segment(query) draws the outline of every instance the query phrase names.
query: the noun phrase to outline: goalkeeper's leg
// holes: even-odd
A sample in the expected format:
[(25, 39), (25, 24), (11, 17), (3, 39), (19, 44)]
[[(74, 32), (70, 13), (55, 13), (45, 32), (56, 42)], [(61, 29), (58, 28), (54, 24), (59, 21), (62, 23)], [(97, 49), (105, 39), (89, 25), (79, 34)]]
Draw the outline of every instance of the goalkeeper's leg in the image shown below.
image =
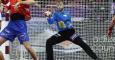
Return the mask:
[(47, 60), (54, 60), (53, 55), (53, 45), (54, 45), (61, 42), (65, 41), (65, 39), (63, 37), (59, 36), (58, 37), (58, 33), (57, 35), (53, 35), (52, 37), (47, 40), (46, 45), (46, 56)]
[(95, 60), (99, 59), (97, 56), (91, 49), (82, 39), (82, 38), (79, 37), (81, 36), (77, 36), (76, 38), (72, 40), (72, 42), (78, 45), (82, 48), (83, 48), (83, 49), (91, 58)]

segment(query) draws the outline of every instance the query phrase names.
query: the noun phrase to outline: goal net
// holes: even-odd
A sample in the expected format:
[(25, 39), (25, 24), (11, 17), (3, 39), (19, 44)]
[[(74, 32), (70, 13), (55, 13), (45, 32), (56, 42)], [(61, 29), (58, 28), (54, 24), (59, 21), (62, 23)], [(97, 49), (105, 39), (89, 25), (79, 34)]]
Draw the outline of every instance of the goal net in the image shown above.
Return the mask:
[[(115, 45), (114, 37), (114, 33), (113, 36), (110, 40), (106, 35), (108, 26), (111, 20), (112, 14), (112, 6), (114, 5), (112, 1), (113, 0), (64, 0), (65, 8), (66, 10), (70, 11), (70, 12), (72, 16), (72, 20), (75, 28), (77, 32), (83, 39), (92, 49), (99, 57), (104, 59), (105, 60), (114, 60), (115, 58), (115, 51), (114, 43)], [(27, 23), (28, 27), (28, 31), (30, 38), (30, 42), (32, 46), (33, 50), (34, 48), (36, 52), (37, 53), (40, 60), (46, 60), (46, 54), (45, 47), (46, 41), (49, 37), (58, 32), (51, 31), (49, 26), (47, 22), (47, 18), (45, 16), (44, 18), (43, 12), (47, 10), (50, 6), (51, 7), (55, 9), (55, 4), (53, 0), (39, 0), (38, 2), (40, 5), (40, 7), (33, 6), (31, 7), (32, 19), (28, 22)], [(55, 60), (92, 60), (84, 51), (82, 48), (77, 45), (74, 44), (68, 41), (64, 41), (64, 42), (57, 44), (53, 46), (54, 56)], [(11, 51), (10, 56), (11, 60), (32, 60), (31, 56), (29, 54), (22, 45), (21, 47), (17, 40), (12, 44), (10, 44), (11, 46)]]

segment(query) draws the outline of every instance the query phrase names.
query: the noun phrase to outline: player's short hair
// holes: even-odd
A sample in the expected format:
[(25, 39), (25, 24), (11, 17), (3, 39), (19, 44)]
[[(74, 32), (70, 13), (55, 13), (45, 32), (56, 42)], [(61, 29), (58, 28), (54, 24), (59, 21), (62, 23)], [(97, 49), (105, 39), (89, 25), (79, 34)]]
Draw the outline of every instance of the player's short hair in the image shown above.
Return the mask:
[(62, 0), (58, 0), (60, 1), (56, 1), (56, 5), (57, 4), (63, 3), (64, 4)]

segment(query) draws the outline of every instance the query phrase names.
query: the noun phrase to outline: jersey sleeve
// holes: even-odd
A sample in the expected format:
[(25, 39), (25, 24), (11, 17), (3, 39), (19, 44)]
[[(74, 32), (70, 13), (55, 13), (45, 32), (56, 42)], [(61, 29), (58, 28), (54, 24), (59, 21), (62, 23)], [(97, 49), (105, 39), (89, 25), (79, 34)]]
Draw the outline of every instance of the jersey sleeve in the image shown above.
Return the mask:
[(71, 16), (69, 12), (68, 14), (68, 18), (67, 23), (68, 27), (72, 27), (73, 25), (71, 20)]
[(66, 12), (68, 17), (67, 16), (68, 20), (67, 21), (71, 23), (71, 15), (69, 11)]
[(55, 23), (56, 19), (56, 14), (54, 13), (51, 17), (47, 19), (49, 24), (50, 24), (50, 25)]
[(53, 13), (51, 17), (47, 19), (50, 26), (53, 31), (57, 31), (56, 18), (56, 13), (54, 13), (54, 15)]

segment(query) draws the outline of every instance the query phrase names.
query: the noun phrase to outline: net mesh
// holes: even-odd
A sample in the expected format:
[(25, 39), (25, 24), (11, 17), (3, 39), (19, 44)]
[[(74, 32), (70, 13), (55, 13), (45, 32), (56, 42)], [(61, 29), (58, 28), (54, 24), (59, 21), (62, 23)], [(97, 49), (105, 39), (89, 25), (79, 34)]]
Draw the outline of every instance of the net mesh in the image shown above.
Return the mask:
[[(72, 0), (64, 0), (65, 8), (66, 10), (70, 11), (70, 12), (72, 16), (72, 20), (75, 28), (77, 32), (83, 39), (92, 49), (99, 57), (104, 59), (105, 60), (114, 60), (115, 58), (115, 49), (114, 45), (115, 43), (114, 38), (114, 34), (113, 37), (111, 39), (107, 38), (106, 34), (108, 26), (108, 25), (110, 22), (112, 16), (111, 12), (112, 0)], [(55, 4), (53, 0), (39, 0), (38, 2), (40, 5), (40, 7), (32, 6), (31, 9), (32, 21), (31, 19), (28, 23), (27, 21), (28, 28), (28, 32), (30, 37), (30, 41), (32, 46), (35, 50), (37, 53), (40, 60), (46, 60), (45, 45), (47, 38), (48, 38), (52, 35), (56, 33), (56, 32), (48, 30), (50, 29), (50, 28), (47, 22), (47, 19), (43, 16), (43, 12), (49, 8), (50, 6), (55, 9)], [(73, 44), (73, 43), (66, 41), (63, 42), (58, 44), (57, 44), (53, 46), (55, 60), (78, 60), (93, 60), (78, 46)], [(11, 52), (10, 54), (11, 60), (32, 60), (31, 56), (29, 54), (24, 48), (23, 46), (19, 46), (21, 45), (19, 44), (16, 39), (13, 44), (9, 44), (11, 45)]]

